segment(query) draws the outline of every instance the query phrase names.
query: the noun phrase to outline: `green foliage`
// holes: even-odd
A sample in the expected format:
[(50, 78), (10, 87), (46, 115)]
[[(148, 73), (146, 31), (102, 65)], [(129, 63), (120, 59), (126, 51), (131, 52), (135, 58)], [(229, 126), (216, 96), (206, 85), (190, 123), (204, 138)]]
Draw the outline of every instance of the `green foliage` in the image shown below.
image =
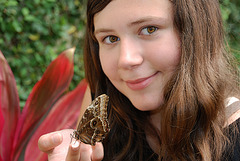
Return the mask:
[[(10, 66), (15, 76), (20, 97), (20, 103), (22, 107), (34, 84), (39, 80), (46, 68), (52, 60), (56, 58), (57, 54), (68, 48), (75, 46), (77, 47), (76, 53), (74, 58), (75, 62), (73, 82), (70, 87), (70, 90), (74, 88), (84, 76), (82, 59), (83, 45), (83, 41), (86, 19), (85, 15), (86, 9), (86, 0), (0, 0), (0, 47)], [(220, 0), (221, 6), (228, 42), (232, 51), (240, 62), (240, 23), (240, 0)]]
[(238, 0), (222, 0), (220, 1), (221, 5), (222, 17), (223, 17), (227, 39), (231, 49), (231, 52), (233, 52), (239, 63), (240, 61), (240, 1)]
[(56, 58), (57, 54), (70, 47), (76, 46), (77, 48), (74, 60), (75, 60), (75, 73), (71, 87), (73, 89), (84, 76), (82, 60), (82, 49), (85, 21), (85, 10), (86, 2), (82, 0), (7, 0), (0, 0), (0, 47), (10, 66), (15, 76), (19, 93), (21, 107), (22, 107), (34, 84), (39, 80), (46, 68), (52, 60)]

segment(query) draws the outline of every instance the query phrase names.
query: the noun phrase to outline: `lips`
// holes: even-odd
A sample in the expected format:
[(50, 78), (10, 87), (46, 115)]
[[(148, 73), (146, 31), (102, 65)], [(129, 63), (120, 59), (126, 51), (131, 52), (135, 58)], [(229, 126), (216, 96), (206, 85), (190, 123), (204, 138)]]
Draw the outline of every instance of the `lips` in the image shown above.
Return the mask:
[(157, 72), (152, 75), (151, 76), (138, 79), (134, 80), (130, 80), (126, 81), (127, 86), (131, 89), (134, 90), (140, 90), (145, 88), (152, 82), (154, 78), (157, 74), (159, 72)]

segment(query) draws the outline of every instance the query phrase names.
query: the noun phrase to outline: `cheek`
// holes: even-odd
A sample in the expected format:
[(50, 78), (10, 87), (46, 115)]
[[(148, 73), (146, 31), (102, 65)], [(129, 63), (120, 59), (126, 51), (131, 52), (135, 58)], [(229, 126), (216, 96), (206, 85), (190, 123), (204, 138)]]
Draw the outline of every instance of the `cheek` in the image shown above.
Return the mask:
[(180, 61), (180, 58), (181, 56), (179, 47), (171, 44), (166, 43), (168, 44), (164, 45), (158, 46), (158, 48), (154, 50), (153, 47), (151, 50), (148, 56), (149, 59), (153, 66), (157, 69), (163, 72), (166, 71), (171, 71), (175, 69), (178, 65)]
[(167, 39), (165, 45), (162, 46), (163, 51), (160, 53), (158, 54), (160, 55), (158, 60), (161, 61), (165, 68), (168, 68), (165, 70), (171, 70), (175, 69), (178, 65), (180, 61), (181, 53), (180, 42), (177, 36), (174, 34), (171, 39)]
[(100, 53), (100, 61), (103, 71), (107, 77), (111, 80), (112, 78), (116, 73), (117, 72), (116, 67), (116, 62), (115, 60), (116, 58), (109, 56), (106, 54), (101, 54), (101, 51)]

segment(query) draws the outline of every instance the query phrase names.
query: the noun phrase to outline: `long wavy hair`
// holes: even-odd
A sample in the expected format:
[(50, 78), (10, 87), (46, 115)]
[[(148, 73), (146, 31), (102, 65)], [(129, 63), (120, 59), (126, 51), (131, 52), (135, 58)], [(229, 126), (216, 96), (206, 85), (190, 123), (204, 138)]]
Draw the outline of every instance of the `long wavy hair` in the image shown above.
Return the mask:
[[(220, 160), (226, 147), (227, 137), (223, 126), (226, 122), (225, 109), (225, 99), (239, 92), (239, 87), (237, 75), (238, 69), (233, 65), (233, 59), (230, 54), (226, 50), (222, 20), (218, 0), (170, 0), (173, 8), (174, 21), (174, 25), (179, 35), (181, 46), (181, 59), (176, 71), (166, 86), (164, 92), (164, 98), (165, 102), (161, 110), (161, 128), (158, 132), (149, 121), (149, 112), (138, 111), (125, 96), (114, 87), (103, 72), (99, 58), (99, 48), (98, 43), (94, 35), (94, 15), (104, 9), (112, 0), (88, 0), (87, 9), (87, 23), (84, 56), (85, 66), (85, 74), (91, 90), (96, 96), (102, 93), (107, 93), (110, 98), (110, 102), (108, 110), (111, 130), (104, 142), (104, 160), (146, 160), (150, 159), (161, 160), (201, 160), (205, 161), (216, 160)], [(147, 143), (145, 131), (153, 137), (157, 135), (156, 140), (159, 144), (159, 150), (154, 153)]]

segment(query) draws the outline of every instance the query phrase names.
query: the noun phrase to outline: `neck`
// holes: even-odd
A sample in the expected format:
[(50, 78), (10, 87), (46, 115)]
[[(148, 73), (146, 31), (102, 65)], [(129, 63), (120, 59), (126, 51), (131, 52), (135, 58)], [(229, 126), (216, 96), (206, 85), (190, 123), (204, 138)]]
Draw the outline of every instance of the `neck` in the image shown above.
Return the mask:
[(150, 121), (154, 127), (155, 128), (160, 132), (161, 124), (161, 111), (159, 110), (154, 110), (156, 111), (151, 111), (150, 114)]
[(150, 131), (146, 131), (146, 138), (148, 142), (149, 145), (154, 152), (158, 154), (159, 152), (159, 145), (160, 147), (159, 138), (161, 125), (160, 120), (161, 122), (160, 117), (161, 115), (160, 110), (154, 110), (156, 111), (151, 111), (150, 114), (150, 122), (151, 122), (153, 126), (156, 130), (158, 134), (158, 136), (154, 135), (155, 134), (148, 132)]

